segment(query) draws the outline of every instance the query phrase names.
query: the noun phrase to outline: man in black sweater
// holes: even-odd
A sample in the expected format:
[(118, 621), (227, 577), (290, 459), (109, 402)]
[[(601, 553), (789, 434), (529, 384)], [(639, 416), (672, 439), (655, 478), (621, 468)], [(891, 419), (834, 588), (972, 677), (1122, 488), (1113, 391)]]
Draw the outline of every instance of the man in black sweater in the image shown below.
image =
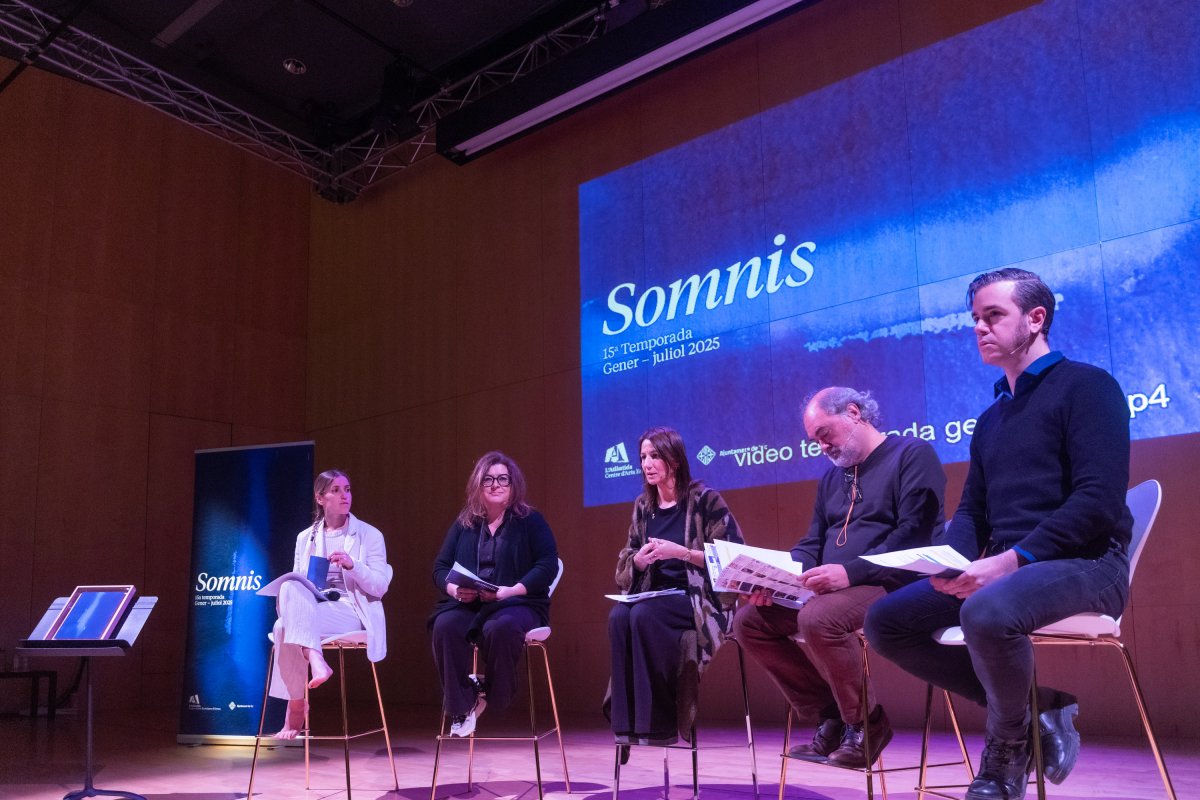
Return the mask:
[[(790, 756), (857, 768), (871, 764), (893, 735), (886, 716), (868, 684), (869, 699), (864, 704), (861, 650), (857, 634), (869, 606), (890, 591), (916, 578), (913, 574), (877, 567), (858, 556), (927, 545), (934, 529), (943, 527), (943, 500), (946, 478), (934, 448), (920, 439), (885, 435), (877, 429), (880, 408), (870, 394), (845, 387), (830, 387), (817, 392), (805, 406), (805, 432), (834, 464), (820, 480), (809, 533), (791, 549), (792, 559), (804, 565), (803, 585), (816, 593), (799, 609), (774, 603), (769, 595), (755, 592), (735, 615), (734, 630), (739, 643), (763, 666), (801, 719), (819, 719), (813, 742), (792, 747)], [(864, 719), (864, 707), (872, 709), (869, 722)]]
[[(987, 707), (986, 738), (980, 771), (966, 793), (966, 800), (1018, 800), (1025, 795), (1031, 748), (1029, 698), (1034, 663), (1030, 632), (1080, 612), (1120, 615), (1128, 598), (1128, 556), (1133, 521), (1124, 500), (1129, 476), (1129, 414), (1121, 388), (1105, 370), (1066, 359), (1047, 344), (1056, 298), (1038, 275), (1011, 267), (976, 277), (967, 293), (982, 361), (1005, 371), (995, 385), (996, 401), (980, 416), (971, 443), (969, 469), (960, 504), (946, 532), (933, 542), (949, 544), (974, 563), (958, 577), (922, 579), (879, 601), (868, 614), (865, 629), (872, 647), (916, 676)], [(1047, 778), (1061, 784), (1074, 765), (1080, 744), (1072, 719), (1079, 712), (1073, 696), (1039, 687), (1039, 725)], [(961, 624), (966, 647), (945, 647), (931, 640), (933, 630)]]

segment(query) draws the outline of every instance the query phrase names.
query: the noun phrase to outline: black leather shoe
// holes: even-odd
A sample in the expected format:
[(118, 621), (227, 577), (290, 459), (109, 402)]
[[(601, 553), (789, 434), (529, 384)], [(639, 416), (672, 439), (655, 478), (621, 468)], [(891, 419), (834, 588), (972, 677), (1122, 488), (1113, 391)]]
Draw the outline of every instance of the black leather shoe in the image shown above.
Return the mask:
[(892, 738), (893, 732), (882, 706), (877, 705), (867, 721), (870, 749), (870, 753), (865, 752), (864, 723), (846, 725), (839, 747), (828, 756), (828, 763), (848, 768), (863, 769), (874, 763), (876, 759)]
[(791, 747), (788, 752), (788, 757), (812, 761), (822, 761), (839, 747), (845, 728), (844, 723), (839, 719), (822, 719), (813, 735), (811, 743), (801, 744)]
[(623, 766), (627, 764), (629, 760), (631, 748), (629, 744), (618, 744), (618, 752), (617, 750), (619, 764)]
[(986, 738), (979, 771), (967, 790), (963, 800), (1024, 800), (1030, 761), (1030, 746), (1027, 740), (1010, 741), (990, 737)]
[(1078, 715), (1078, 704), (1074, 703), (1058, 708), (1042, 711), (1039, 716), (1039, 727), (1045, 778), (1054, 784), (1062, 784), (1075, 765), (1080, 749), (1080, 736), (1073, 724), (1073, 718)]

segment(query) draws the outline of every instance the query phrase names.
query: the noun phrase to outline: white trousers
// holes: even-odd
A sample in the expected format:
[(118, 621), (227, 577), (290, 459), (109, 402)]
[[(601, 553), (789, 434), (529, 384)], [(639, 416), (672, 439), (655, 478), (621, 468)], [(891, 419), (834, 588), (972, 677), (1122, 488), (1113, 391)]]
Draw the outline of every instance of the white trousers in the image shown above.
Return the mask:
[(308, 678), (308, 662), (302, 648), (318, 649), (323, 637), (365, 629), (352, 604), (344, 602), (318, 602), (309, 590), (297, 581), (286, 581), (280, 588), (277, 605), (279, 616), (274, 627), (275, 656), (271, 679), (270, 696), (285, 699), (302, 699)]

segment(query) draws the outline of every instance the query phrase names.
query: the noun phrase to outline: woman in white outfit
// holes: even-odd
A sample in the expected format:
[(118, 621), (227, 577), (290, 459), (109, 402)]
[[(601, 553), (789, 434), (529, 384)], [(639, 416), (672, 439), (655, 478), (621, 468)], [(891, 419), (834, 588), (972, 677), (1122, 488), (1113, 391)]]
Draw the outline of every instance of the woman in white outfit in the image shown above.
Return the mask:
[(303, 730), (305, 719), (305, 683), (310, 690), (325, 682), (332, 674), (319, 645), (324, 636), (355, 631), (367, 632), (367, 656), (375, 663), (386, 655), (386, 629), (381, 600), (392, 578), (392, 569), (387, 563), (384, 539), (379, 530), (350, 514), (352, 497), (349, 477), (339, 470), (321, 472), (314, 484), (315, 511), (313, 525), (298, 533), (293, 570), (303, 576), (308, 573), (310, 555), (323, 556), (329, 560), (325, 598), (317, 598), (301, 581), (287, 580), (280, 588), (277, 607), (279, 617), (274, 626), (276, 649), (270, 695), (289, 700), (284, 725), (275, 737), (292, 740)]

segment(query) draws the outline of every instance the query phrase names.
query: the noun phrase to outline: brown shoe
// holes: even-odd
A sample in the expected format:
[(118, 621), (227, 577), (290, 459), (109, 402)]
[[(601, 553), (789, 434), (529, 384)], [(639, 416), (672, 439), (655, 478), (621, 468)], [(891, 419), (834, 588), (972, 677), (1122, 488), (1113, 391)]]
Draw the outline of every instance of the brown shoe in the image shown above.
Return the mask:
[[(893, 732), (882, 706), (877, 705), (871, 715), (868, 723), (870, 727), (864, 735), (864, 723), (859, 723), (846, 726), (840, 745), (828, 758), (828, 763), (848, 768), (863, 769), (874, 763), (881, 752), (891, 740)], [(869, 736), (870, 754), (865, 751), (866, 740)]]
[(844, 733), (845, 725), (840, 719), (834, 718), (822, 719), (814, 733), (811, 743), (796, 745), (790, 748), (787, 754), (790, 758), (812, 761), (823, 761), (838, 748)]

